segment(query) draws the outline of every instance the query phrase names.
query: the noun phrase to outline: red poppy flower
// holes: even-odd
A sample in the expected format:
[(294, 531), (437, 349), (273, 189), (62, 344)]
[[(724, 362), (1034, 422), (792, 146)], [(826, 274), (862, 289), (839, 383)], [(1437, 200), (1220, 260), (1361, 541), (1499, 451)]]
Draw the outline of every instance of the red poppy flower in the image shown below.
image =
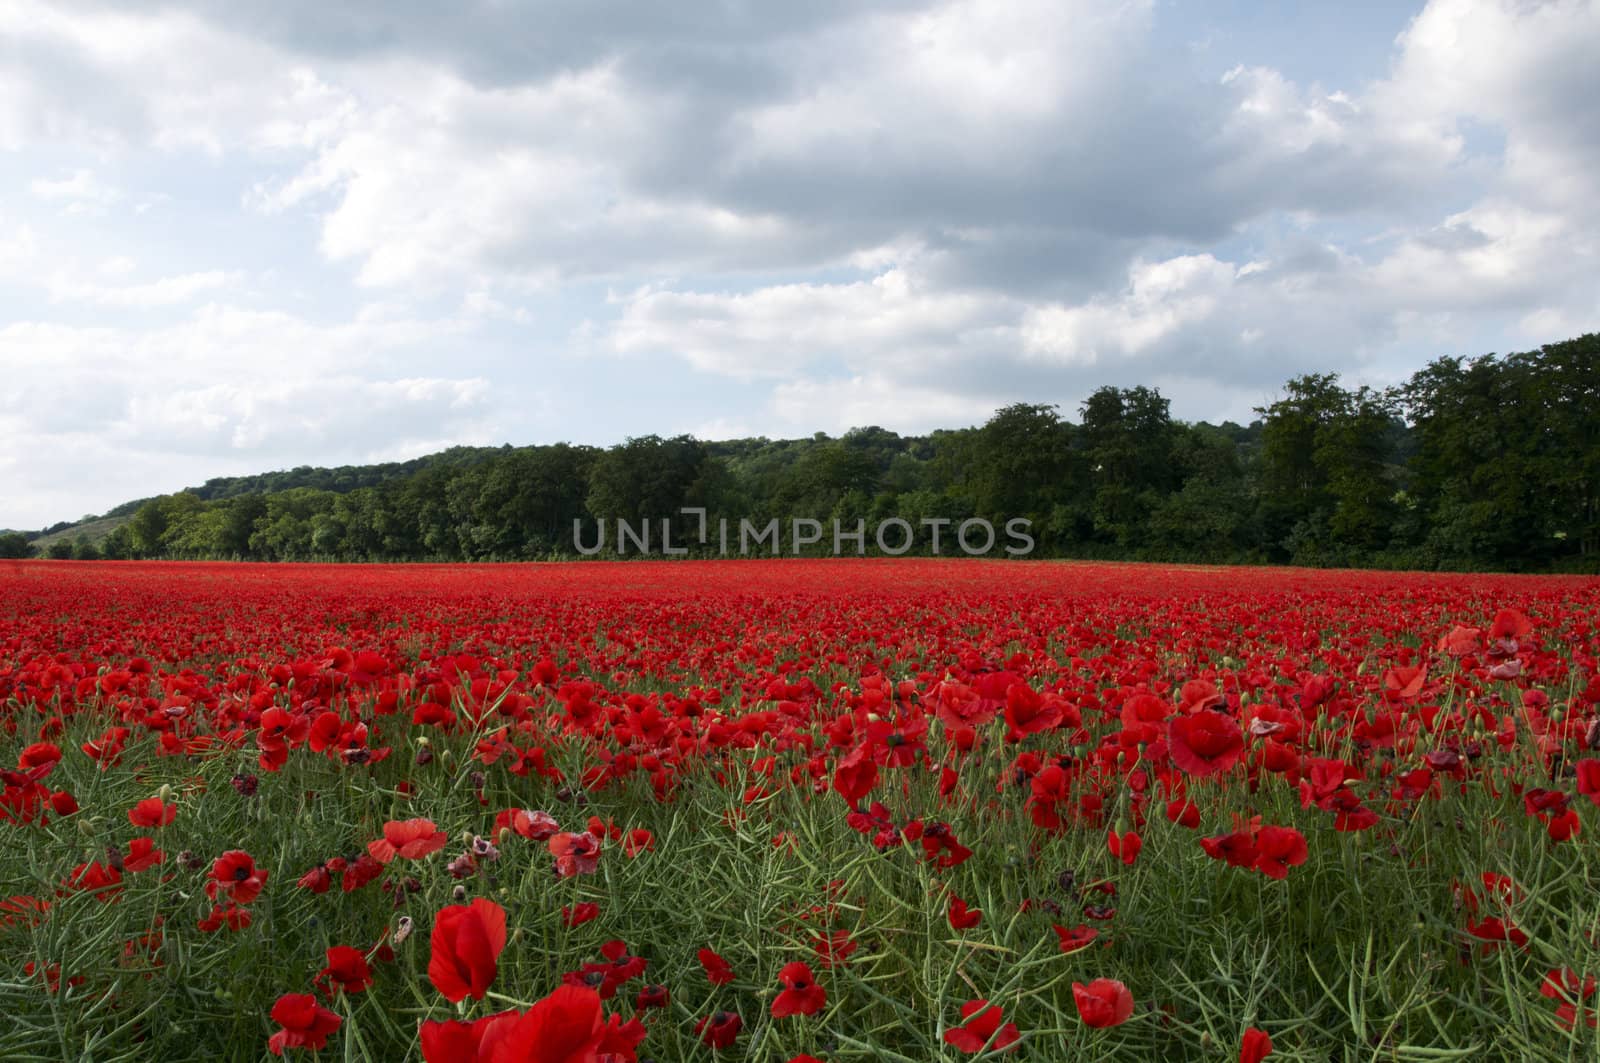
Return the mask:
[(1552, 1000), (1562, 1000), (1581, 1001), (1593, 997), (1600, 986), (1595, 975), (1591, 974), (1582, 977), (1570, 968), (1552, 968), (1547, 973), (1540, 986), (1540, 994)]
[(252, 921), (252, 916), (248, 908), (231, 903), (225, 906), (215, 906), (209, 914), (197, 921), (198, 928), (207, 933), (214, 933), (226, 926), (230, 931), (235, 932), (248, 928)]
[(999, 1005), (991, 1005), (985, 998), (967, 1001), (961, 1008), (963, 1024), (945, 1031), (944, 1040), (961, 1051), (970, 1054), (988, 1049), (1001, 1050), (1016, 1044), (1020, 1039), (1020, 1032), (1014, 1023), (1003, 1023), (1003, 1011)]
[(447, 1000), (455, 1003), (470, 995), (475, 999), (482, 999), (496, 975), (498, 957), (506, 943), (506, 912), (500, 905), (483, 898), (476, 898), (468, 905), (449, 905), (437, 914), (431, 937), (431, 952), (428, 970), (430, 981)]
[(1126, 865), (1132, 865), (1136, 860), (1142, 848), (1142, 838), (1137, 832), (1131, 831), (1120, 833), (1112, 831), (1108, 833), (1108, 849), (1113, 857), (1119, 859)]
[(1085, 1024), (1093, 1028), (1101, 1028), (1119, 1025), (1127, 1020), (1133, 1012), (1134, 1002), (1132, 994), (1123, 983), (1115, 979), (1099, 978), (1087, 984), (1073, 982), (1074, 1000), (1081, 1018)]
[(634, 828), (627, 832), (623, 839), (622, 849), (625, 855), (631, 858), (636, 857), (645, 852), (655, 851), (655, 844), (653, 834), (649, 830), (641, 828)]
[(1053, 928), (1059, 939), (1059, 947), (1062, 952), (1069, 953), (1078, 951), (1086, 947), (1098, 937), (1098, 930), (1085, 924), (1081, 924), (1073, 928), (1069, 929), (1057, 924), (1052, 924)]
[(275, 1055), (282, 1055), (286, 1048), (309, 1048), (315, 1051), (325, 1047), (328, 1037), (340, 1028), (342, 1020), (339, 1015), (321, 1006), (312, 994), (286, 994), (279, 997), (271, 1010), (270, 1017), (283, 1028), (269, 1037), (268, 1048)]
[[(348, 862), (343, 869), (341, 881), (341, 891), (349, 893), (374, 880), (382, 874), (383, 866), (368, 853), (363, 852), (353, 861)], [(331, 871), (334, 862), (329, 860), (328, 865)]]
[(1600, 759), (1589, 758), (1581, 760), (1576, 763), (1577, 788), (1579, 794), (1586, 797), (1600, 807)]
[(586, 831), (582, 833), (558, 832), (547, 841), (548, 849), (555, 858), (555, 866), (558, 874), (562, 877), (593, 873), (597, 868), (600, 852), (600, 841), (594, 834)]
[(959, 897), (952, 896), (948, 907), (947, 918), (952, 929), (959, 931), (977, 926), (982, 921), (982, 909), (969, 909), (966, 902)]
[(1498, 612), (1492, 621), (1489, 633), (1490, 639), (1526, 639), (1533, 631), (1532, 622), (1521, 612), (1511, 609), (1503, 609)]
[(1455, 625), (1451, 631), (1439, 640), (1438, 649), (1443, 652), (1455, 657), (1460, 657), (1477, 652), (1481, 646), (1483, 633), (1481, 629), (1459, 625)]
[(708, 981), (715, 987), (733, 982), (735, 975), (730, 966), (724, 958), (709, 948), (703, 948), (698, 951), (697, 956), (705, 971)]
[(772, 1018), (782, 1018), (798, 1014), (808, 1016), (816, 1014), (826, 1003), (826, 991), (816, 980), (810, 967), (805, 962), (789, 962), (780, 970), (779, 981), (782, 988), (771, 1005)]
[(1244, 747), (1242, 734), (1236, 721), (1223, 713), (1210, 709), (1204, 709), (1189, 715), (1177, 716), (1170, 721), (1168, 728), (1168, 747), (1172, 762), (1189, 775), (1204, 776), (1228, 770), (1240, 759)]
[(1229, 865), (1237, 867), (1254, 867), (1259, 857), (1259, 851), (1253, 834), (1249, 831), (1239, 830), (1223, 836), (1201, 838), (1200, 843), (1205, 852), (1212, 858), (1225, 860)]
[(1252, 1027), (1245, 1030), (1242, 1039), (1239, 1059), (1240, 1063), (1259, 1063), (1273, 1051), (1273, 1042), (1267, 1033), (1257, 1028)]
[(855, 940), (848, 929), (838, 929), (815, 935), (813, 947), (822, 966), (829, 968), (848, 965), (849, 957), (859, 948), (859, 942)]
[(1388, 670), (1383, 677), (1385, 699), (1406, 701), (1415, 699), (1421, 694), (1426, 678), (1426, 668), (1419, 666), (1404, 666)]
[(878, 767), (871, 757), (869, 748), (863, 745), (841, 760), (836, 769), (834, 779), (834, 789), (853, 807), (866, 797), (877, 784), (879, 777)]
[(471, 1022), (452, 1020), (423, 1022), (418, 1033), (424, 1063), (489, 1063), (488, 1057), (482, 1054), (482, 1045), (489, 1028), (502, 1021), (516, 1019), (520, 1014), (511, 1010), (483, 1017)]
[(419, 859), (443, 848), (448, 842), (448, 836), (444, 831), (437, 829), (433, 821), (423, 818), (401, 821), (388, 821), (383, 828), (383, 838), (370, 842), (367, 848), (372, 857), (382, 864), (387, 864), (397, 856), (409, 859)]
[(128, 812), (129, 821), (136, 827), (155, 828), (169, 825), (174, 821), (177, 811), (176, 803), (164, 804), (158, 796), (139, 801)]
[(359, 950), (350, 946), (340, 945), (328, 948), (326, 952), (326, 965), (312, 982), (332, 997), (336, 987), (347, 993), (363, 992), (372, 985), (371, 971), (364, 954)]
[(737, 1013), (721, 1011), (698, 1021), (695, 1026), (695, 1032), (700, 1035), (703, 1043), (714, 1049), (723, 1049), (731, 1046), (742, 1028), (742, 1019)]
[(477, 1059), (481, 1063), (593, 1063), (600, 1058), (607, 1032), (598, 995), (589, 989), (563, 985), (524, 1013), (504, 1016), (486, 1028)]
[(522, 809), (508, 809), (498, 815), (495, 822), (496, 831), (509, 828), (522, 837), (535, 841), (546, 841), (560, 831), (559, 824), (552, 816), (543, 811)]
[(249, 904), (258, 897), (269, 875), (266, 869), (256, 867), (251, 854), (242, 850), (233, 850), (225, 853), (214, 862), (209, 880), (206, 884), (206, 891), (209, 898), (216, 901), (219, 893), (224, 893), (237, 904)]
[(1254, 867), (1270, 877), (1280, 880), (1286, 878), (1288, 867), (1302, 865), (1309, 855), (1305, 839), (1299, 831), (1291, 827), (1267, 826), (1261, 828), (1257, 835), (1256, 842), (1258, 854)]
[(640, 989), (635, 998), (635, 1009), (641, 1011), (654, 1008), (664, 1008), (670, 1003), (669, 989), (664, 985), (658, 984), (646, 984)]
[(567, 927), (575, 927), (597, 918), (600, 913), (598, 904), (591, 902), (582, 902), (574, 906), (563, 906), (561, 910), (562, 920)]
[(164, 860), (164, 851), (155, 848), (152, 838), (140, 836), (130, 840), (127, 853), (123, 858), (123, 869), (129, 873), (137, 873), (158, 865)]

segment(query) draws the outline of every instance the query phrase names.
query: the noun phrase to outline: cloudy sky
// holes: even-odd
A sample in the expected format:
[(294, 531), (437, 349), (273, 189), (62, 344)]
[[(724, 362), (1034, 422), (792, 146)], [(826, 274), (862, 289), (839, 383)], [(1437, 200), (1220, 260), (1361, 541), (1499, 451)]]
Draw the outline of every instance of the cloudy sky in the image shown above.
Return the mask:
[(1076, 403), (1100, 384), (1159, 386), (1183, 419), (1244, 419), (1295, 372), (1340, 371), (1349, 382), (1392, 383), (1435, 356), (1523, 349), (1600, 328), (1600, 2), (1316, 0), (818, 0), (802, 4), (636, 0), (0, 0), (0, 526), (35, 527), (229, 473), (412, 457), (456, 443), (613, 442), (646, 432), (785, 436), (873, 423), (908, 432), (979, 422), (1007, 401)]

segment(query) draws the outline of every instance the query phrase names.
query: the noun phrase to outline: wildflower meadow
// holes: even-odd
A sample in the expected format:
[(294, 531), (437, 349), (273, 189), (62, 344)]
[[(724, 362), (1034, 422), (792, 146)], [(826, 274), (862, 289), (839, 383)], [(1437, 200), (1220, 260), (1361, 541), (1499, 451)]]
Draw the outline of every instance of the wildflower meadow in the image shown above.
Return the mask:
[(847, 559), (482, 566), (367, 566), (10, 562), (0, 572), (0, 1059), (167, 1060), (683, 1061), (1524, 1060), (1596, 1059), (1600, 923), (1600, 579), (1000, 561)]

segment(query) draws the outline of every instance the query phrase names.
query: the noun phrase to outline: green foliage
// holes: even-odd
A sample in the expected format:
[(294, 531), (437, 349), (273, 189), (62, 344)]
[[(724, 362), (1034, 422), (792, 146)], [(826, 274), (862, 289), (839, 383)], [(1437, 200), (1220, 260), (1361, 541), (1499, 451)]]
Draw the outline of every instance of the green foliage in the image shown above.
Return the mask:
[(7, 532), (0, 535), (0, 559), (17, 559), (29, 557), (33, 555), (34, 550), (27, 536), (19, 532)]
[[(609, 449), (567, 445), (458, 449), (400, 464), (289, 471), (207, 481), (201, 488), (118, 507), (129, 519), (99, 540), (72, 541), (65, 556), (283, 560), (527, 560), (575, 556), (574, 525), (593, 544), (599, 519), (607, 521), (604, 557), (616, 554), (616, 521), (650, 522), (652, 549), (660, 550), (660, 520), (671, 518), (676, 538), (696, 522), (680, 509), (704, 507), (711, 523), (794, 519), (839, 520), (846, 530), (898, 516), (912, 524), (915, 552), (932, 552), (935, 531), (922, 521), (950, 521), (939, 547), (948, 554), (950, 529), (969, 517), (1030, 520), (1038, 556), (1459, 568), (1600, 568), (1600, 333), (1506, 357), (1439, 358), (1395, 390), (1346, 389), (1332, 373), (1297, 376), (1251, 425), (1174, 422), (1167, 399), (1152, 387), (1100, 388), (1081, 404), (1079, 425), (1064, 420), (1053, 405), (1017, 402), (977, 427), (909, 437), (875, 426), (793, 440), (637, 437)], [(0, 556), (25, 556), (14, 535), (0, 536)], [(48, 543), (68, 538), (76, 526), (64, 523)]]

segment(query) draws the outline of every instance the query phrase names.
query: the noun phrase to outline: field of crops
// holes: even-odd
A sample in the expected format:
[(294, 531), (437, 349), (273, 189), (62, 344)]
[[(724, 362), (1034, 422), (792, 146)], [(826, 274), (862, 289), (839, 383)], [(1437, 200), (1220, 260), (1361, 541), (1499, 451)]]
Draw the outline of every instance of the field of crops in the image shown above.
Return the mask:
[(1596, 976), (1600, 971), (1600, 580), (941, 560), (843, 560), (407, 567), (21, 562), (0, 569), (0, 1058), (50, 1060), (418, 1059), (440, 1061), (826, 1060), (1525, 1060), (1598, 1058)]

